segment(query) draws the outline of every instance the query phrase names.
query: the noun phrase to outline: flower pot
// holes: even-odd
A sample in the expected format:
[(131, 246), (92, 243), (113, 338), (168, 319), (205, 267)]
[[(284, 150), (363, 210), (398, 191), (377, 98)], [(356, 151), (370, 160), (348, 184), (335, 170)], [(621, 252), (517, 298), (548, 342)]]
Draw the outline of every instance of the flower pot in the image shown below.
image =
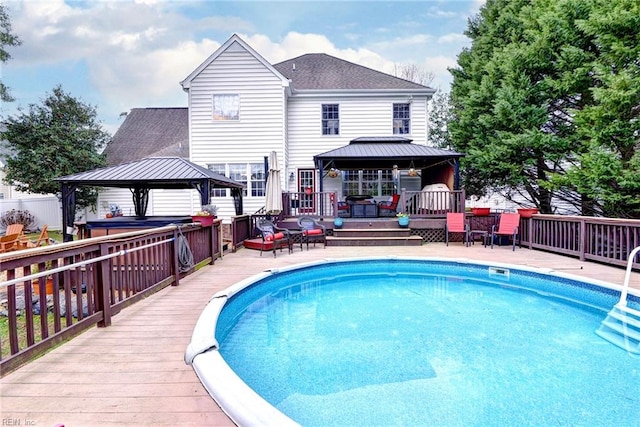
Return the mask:
[(342, 228), (343, 224), (343, 219), (339, 217), (337, 218), (335, 218), (333, 222), (334, 223), (334, 227), (339, 229)]
[(398, 223), (401, 228), (407, 228), (409, 225), (409, 217), (398, 217)]
[(522, 208), (517, 210), (520, 215), (521, 218), (531, 218), (532, 216), (533, 215), (538, 213), (539, 212), (537, 208)]
[[(52, 295), (54, 292), (54, 282), (52, 277), (47, 277), (46, 280), (45, 291), (46, 295)], [(40, 295), (40, 288), (39, 281), (40, 280), (36, 279), (32, 281), (32, 289), (34, 294), (39, 295)]]
[(489, 216), (490, 212), (490, 208), (486, 208), (482, 207), (484, 208), (471, 208), (471, 211), (474, 216)]
[(210, 226), (212, 225), (213, 221), (216, 218), (212, 215), (208, 215), (206, 216), (203, 215), (199, 216), (192, 216), (193, 223), (194, 222), (199, 222), (201, 226), (205, 227)]
[(309, 188), (305, 188), (304, 193), (307, 195), (311, 195), (313, 191), (312, 192), (312, 188), (308, 187)]

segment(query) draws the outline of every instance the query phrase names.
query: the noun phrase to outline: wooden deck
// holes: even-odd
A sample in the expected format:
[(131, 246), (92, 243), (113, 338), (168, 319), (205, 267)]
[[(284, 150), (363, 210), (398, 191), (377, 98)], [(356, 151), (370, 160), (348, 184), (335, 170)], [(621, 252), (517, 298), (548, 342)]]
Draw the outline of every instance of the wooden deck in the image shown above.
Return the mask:
[[(492, 261), (546, 268), (605, 281), (619, 285), (623, 282), (625, 270), (524, 248), (512, 251), (510, 246), (485, 248), (480, 244), (465, 248), (461, 243), (434, 244), (417, 247), (311, 247), (308, 252), (296, 248), (292, 254), (283, 253), (274, 258), (269, 252), (260, 256), (259, 251), (243, 249), (230, 254), (181, 281), (179, 287), (169, 287), (126, 309), (113, 318), (113, 325), (107, 328), (94, 328), (5, 377), (0, 385), (2, 425), (41, 426), (229, 426), (233, 424), (207, 394), (190, 366), (184, 363), (183, 356), (196, 320), (209, 299), (215, 292), (264, 269), (328, 258), (394, 255), (463, 258)], [(640, 290), (640, 274), (634, 272), (631, 285)]]

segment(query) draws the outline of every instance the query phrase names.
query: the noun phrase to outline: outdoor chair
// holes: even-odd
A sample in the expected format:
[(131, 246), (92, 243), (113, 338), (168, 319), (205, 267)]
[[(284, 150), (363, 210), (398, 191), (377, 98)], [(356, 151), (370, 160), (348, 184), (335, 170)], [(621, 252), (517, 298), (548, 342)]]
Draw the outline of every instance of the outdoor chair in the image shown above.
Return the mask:
[(393, 194), (392, 198), (388, 201), (384, 202), (378, 202), (378, 208), (379, 216), (395, 216), (400, 198), (400, 194)]
[[(493, 225), (491, 231), (491, 247), (493, 250), (494, 241), (496, 237), (503, 236), (510, 236), (512, 240), (513, 251), (515, 251), (516, 236), (520, 237), (519, 236), (519, 231), (520, 215), (516, 213), (502, 213), (500, 216), (498, 229), (496, 231), (496, 225)], [(521, 248), (521, 241), (519, 245)]]
[(20, 237), (20, 233), (16, 234), (10, 234), (0, 237), (0, 253), (8, 252), (19, 249)]
[(36, 241), (29, 241), (26, 243), (26, 247), (29, 248), (34, 248), (39, 247), (44, 244), (45, 245), (49, 245), (48, 225), (45, 224), (42, 228), (42, 229)]
[(351, 216), (351, 212), (350, 205), (348, 202), (344, 201), (338, 201), (338, 217), (347, 217), (347, 218)]
[(469, 244), (469, 226), (465, 219), (465, 213), (447, 213), (445, 228), (445, 238), (446, 244), (448, 247), (449, 239), (449, 233), (463, 233), (463, 241), (466, 246), (470, 245)]
[(12, 224), (8, 225), (5, 232), (5, 236), (16, 234), (20, 235), (23, 234), (24, 229), (24, 225), (22, 224)]
[(278, 227), (272, 222), (264, 218), (263, 218), (258, 221), (256, 226), (260, 232), (262, 239), (262, 244), (260, 250), (260, 256), (261, 256), (264, 248), (270, 244), (272, 245), (274, 259), (276, 256), (276, 249), (280, 249), (282, 252), (282, 247), (286, 246), (290, 253), (292, 249), (290, 235), (289, 231), (286, 229)]
[(305, 241), (308, 251), (310, 242), (314, 244), (318, 243), (322, 243), (326, 249), (326, 230), (325, 226), (317, 222), (314, 218), (308, 217), (300, 217), (297, 222), (299, 226), (302, 231), (302, 238), (304, 243)]

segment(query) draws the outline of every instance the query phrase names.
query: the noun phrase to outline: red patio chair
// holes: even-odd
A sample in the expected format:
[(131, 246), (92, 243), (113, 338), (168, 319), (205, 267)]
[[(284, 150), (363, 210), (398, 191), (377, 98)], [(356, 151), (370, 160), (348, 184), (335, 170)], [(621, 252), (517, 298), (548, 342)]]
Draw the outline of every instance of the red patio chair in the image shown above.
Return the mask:
[[(501, 213), (499, 221), (499, 226), (497, 230), (495, 225), (492, 226), (491, 235), (491, 247), (493, 250), (494, 240), (496, 236), (511, 236), (512, 239), (513, 251), (515, 251), (515, 246), (516, 236), (520, 237), (519, 236), (519, 229), (520, 215), (516, 213)], [(521, 247), (521, 240), (518, 245)]]
[(445, 236), (446, 244), (448, 247), (449, 239), (449, 233), (463, 233), (463, 242), (467, 247), (469, 243), (469, 226), (465, 219), (465, 213), (453, 213), (449, 212), (447, 215), (445, 227)]
[(393, 194), (393, 195), (390, 201), (383, 202), (379, 202), (378, 205), (379, 212), (379, 216), (395, 216), (396, 214), (398, 203), (400, 198), (400, 194)]

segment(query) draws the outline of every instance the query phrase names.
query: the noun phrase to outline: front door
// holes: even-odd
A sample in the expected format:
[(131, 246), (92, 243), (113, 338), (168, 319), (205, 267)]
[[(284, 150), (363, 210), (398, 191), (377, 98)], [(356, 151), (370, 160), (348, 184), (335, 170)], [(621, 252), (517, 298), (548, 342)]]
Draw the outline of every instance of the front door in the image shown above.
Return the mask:
[(299, 209), (301, 213), (313, 213), (315, 210), (315, 200), (314, 196), (315, 190), (315, 169), (298, 169), (298, 182), (299, 188), (298, 190), (301, 194)]

